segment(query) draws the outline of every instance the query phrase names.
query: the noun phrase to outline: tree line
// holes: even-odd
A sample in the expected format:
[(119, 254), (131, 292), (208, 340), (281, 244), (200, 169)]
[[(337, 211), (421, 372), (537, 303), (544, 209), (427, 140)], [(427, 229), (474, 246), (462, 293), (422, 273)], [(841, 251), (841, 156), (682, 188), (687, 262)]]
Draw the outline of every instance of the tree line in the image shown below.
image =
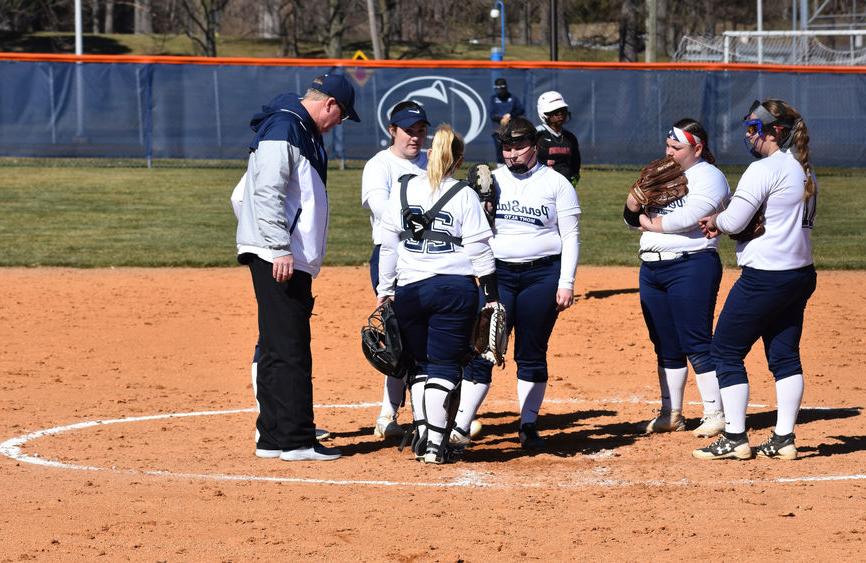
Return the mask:
[[(366, 43), (377, 58), (393, 58), (399, 44), (401, 57), (424, 57), (432, 45), (469, 41), (496, 45), (499, 40), (499, 21), (490, 17), (493, 0), (438, 0), (434, 2), (411, 0), (82, 0), (84, 33), (186, 34), (201, 55), (218, 56), (218, 35), (278, 39), (282, 57), (319, 56), (343, 58), (347, 44)], [(555, 32), (560, 50), (566, 50), (577, 43), (572, 30), (581, 24), (612, 23), (613, 31), (584, 39), (583, 44), (617, 46), (621, 61), (637, 61), (646, 44), (648, 7), (655, 9), (657, 20), (656, 46), (660, 55), (672, 57), (683, 35), (714, 34), (726, 29), (753, 29), (757, 10), (755, 0), (543, 0), (506, 1), (506, 33), (509, 44), (547, 45)], [(70, 31), (75, 27), (72, 0), (0, 0), (0, 32)], [(788, 2), (764, 2), (764, 22), (783, 21), (788, 15)], [(555, 3), (557, 29), (551, 30), (551, 8)]]

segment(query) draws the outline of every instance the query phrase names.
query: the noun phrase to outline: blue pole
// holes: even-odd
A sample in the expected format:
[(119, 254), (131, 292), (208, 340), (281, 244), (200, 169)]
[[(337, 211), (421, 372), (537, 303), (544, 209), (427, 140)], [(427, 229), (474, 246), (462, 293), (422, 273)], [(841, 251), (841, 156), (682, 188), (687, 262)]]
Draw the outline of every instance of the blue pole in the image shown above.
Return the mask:
[(501, 10), (500, 14), (501, 20), (501, 51), (503, 59), (505, 55), (505, 22), (506, 18), (504, 2), (501, 0), (497, 0), (496, 4), (500, 6)]

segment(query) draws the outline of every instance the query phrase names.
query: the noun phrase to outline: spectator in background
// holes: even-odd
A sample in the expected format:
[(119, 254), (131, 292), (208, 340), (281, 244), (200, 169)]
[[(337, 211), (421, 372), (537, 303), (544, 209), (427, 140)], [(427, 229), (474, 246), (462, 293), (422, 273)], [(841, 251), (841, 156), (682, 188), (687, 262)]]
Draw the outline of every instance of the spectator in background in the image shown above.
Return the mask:
[(507, 83), (505, 79), (500, 77), (494, 81), (495, 92), (490, 98), (488, 110), (490, 114), (490, 118), (493, 124), (493, 130), (492, 134), (495, 146), (496, 161), (500, 164), (504, 164), (500, 142), (496, 136), (496, 132), (501, 126), (504, 127), (512, 118), (524, 116), (525, 111), (523, 105), (520, 100), (509, 92)]

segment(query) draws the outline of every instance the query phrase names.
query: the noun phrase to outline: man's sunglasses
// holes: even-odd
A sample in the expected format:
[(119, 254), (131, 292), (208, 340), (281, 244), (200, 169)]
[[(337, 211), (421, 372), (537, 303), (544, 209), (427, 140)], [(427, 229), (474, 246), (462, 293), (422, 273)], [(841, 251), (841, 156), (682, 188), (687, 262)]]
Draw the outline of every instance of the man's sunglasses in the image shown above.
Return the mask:
[(349, 114), (348, 113), (342, 104), (334, 98), (335, 103), (337, 104), (340, 110), (340, 114), (341, 122), (345, 122), (349, 118)]

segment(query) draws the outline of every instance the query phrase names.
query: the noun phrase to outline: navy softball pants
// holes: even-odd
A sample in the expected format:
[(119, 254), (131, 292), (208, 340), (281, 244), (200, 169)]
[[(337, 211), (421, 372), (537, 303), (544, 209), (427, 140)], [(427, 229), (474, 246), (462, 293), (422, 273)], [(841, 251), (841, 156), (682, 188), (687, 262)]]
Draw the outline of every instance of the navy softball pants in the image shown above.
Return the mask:
[(398, 286), (395, 291), (394, 308), (399, 325), (403, 344), (416, 362), (418, 373), (425, 374), (430, 378), (442, 378), (455, 383), (460, 381), (463, 365), (469, 356), (471, 333), (476, 314), (478, 289), (473, 277), (454, 275), (437, 275), (430, 278), (404, 286)]
[[(560, 259), (558, 255), (528, 265), (497, 261), (496, 271), (501, 305), (506, 309), (506, 325), (509, 332), (514, 329), (514, 357), (517, 364), (517, 377), (522, 380), (542, 383), (548, 379), (547, 353), (549, 340), (557, 319), (556, 295), (560, 272)], [(493, 363), (476, 356), (464, 370), (464, 379), (480, 383), (491, 383)]]
[(776, 380), (802, 373), (799, 348), (803, 325), (805, 307), (816, 286), (817, 277), (813, 264), (796, 270), (772, 271), (743, 267), (741, 276), (732, 287), (719, 318), (712, 343), (712, 355), (715, 362), (720, 388), (749, 382), (743, 360), (756, 341), (762, 338), (769, 369)]
[(656, 353), (659, 365), (666, 368), (682, 368), (687, 366), (686, 359), (690, 360), (696, 373), (705, 373), (713, 370), (714, 366), (710, 353), (714, 312), (722, 273), (722, 265), (717, 252), (697, 252), (674, 260), (642, 263), (639, 276), (639, 289), (642, 312)]

